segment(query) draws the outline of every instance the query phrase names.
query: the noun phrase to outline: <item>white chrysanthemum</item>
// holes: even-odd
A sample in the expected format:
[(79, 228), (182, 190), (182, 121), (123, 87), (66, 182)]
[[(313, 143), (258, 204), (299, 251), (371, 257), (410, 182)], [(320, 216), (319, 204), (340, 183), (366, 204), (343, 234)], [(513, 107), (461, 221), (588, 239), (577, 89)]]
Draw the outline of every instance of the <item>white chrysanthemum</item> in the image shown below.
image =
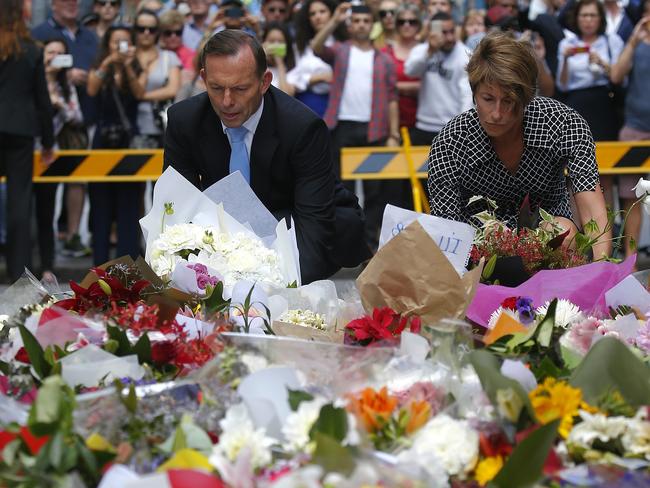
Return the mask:
[(628, 428), (621, 438), (622, 445), (626, 453), (633, 456), (640, 456), (650, 461), (650, 423), (639, 415), (633, 418), (628, 420)]
[[(576, 322), (584, 320), (585, 318), (578, 306), (565, 299), (559, 299), (557, 303), (555, 314), (555, 327), (567, 328)], [(547, 313), (550, 302), (548, 301), (536, 310), (536, 314), (539, 318), (543, 318)]]
[(309, 310), (295, 309), (290, 309), (283, 313), (278, 320), (282, 322), (290, 323), (304, 327), (308, 327), (320, 330), (325, 330), (326, 326), (324, 315)]
[(619, 416), (608, 417), (600, 413), (592, 414), (580, 410), (579, 414), (582, 419), (582, 421), (572, 428), (567, 439), (567, 444), (588, 449), (592, 447), (594, 441), (608, 442), (616, 439), (623, 435), (627, 430), (630, 419)]
[(251, 457), (251, 466), (255, 469), (268, 465), (272, 459), (270, 448), (276, 441), (267, 436), (264, 428), (255, 429), (253, 423), (248, 414), (248, 410), (244, 404), (238, 404), (229, 408), (224, 419), (220, 420), (221, 433), (218, 444), (214, 446), (210, 462), (215, 466), (219, 464), (217, 460), (213, 463), (213, 458), (224, 457), (233, 463), (244, 449), (248, 450)]
[(320, 398), (316, 398), (310, 401), (304, 401), (300, 403), (297, 410), (288, 416), (282, 428), (282, 433), (286, 441), (285, 448), (292, 452), (304, 452), (311, 454), (315, 446), (310, 444), (310, 439), (309, 434), (312, 427), (318, 418), (322, 407), (326, 403), (324, 399)]
[(510, 316), (515, 320), (520, 321), (519, 313), (516, 310), (506, 309), (500, 306), (499, 308), (492, 313), (488, 322), (488, 329), (493, 329), (501, 314), (504, 313)]
[[(465, 420), (456, 420), (445, 414), (440, 414), (432, 419), (415, 434), (412, 447), (407, 451), (409, 455), (404, 459), (416, 460), (420, 463), (433, 455), (438, 464), (443, 467), (448, 476), (460, 476), (461, 478), (473, 469), (478, 459), (479, 451), (479, 437), (477, 432), (471, 428)], [(422, 465), (426, 466), (428, 462)]]
[(189, 223), (185, 224), (175, 224), (166, 226), (164, 230), (152, 244), (153, 249), (171, 254), (184, 250), (201, 249), (205, 247), (203, 240), (206, 230), (215, 232), (215, 229), (206, 228), (196, 224)]

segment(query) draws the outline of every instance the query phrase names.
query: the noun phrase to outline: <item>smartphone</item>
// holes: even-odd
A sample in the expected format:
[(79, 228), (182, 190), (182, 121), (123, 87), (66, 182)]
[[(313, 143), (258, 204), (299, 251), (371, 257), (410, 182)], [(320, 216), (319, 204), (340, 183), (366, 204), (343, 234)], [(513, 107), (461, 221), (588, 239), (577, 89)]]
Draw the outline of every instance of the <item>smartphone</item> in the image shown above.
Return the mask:
[(268, 45), (268, 52), (269, 54), (281, 57), (285, 57), (286, 56), (287, 48), (286, 43), (273, 43)]
[(432, 20), (430, 23), (430, 33), (434, 33), (437, 34), (442, 35), (443, 31), (443, 21), (441, 20)]
[(71, 54), (62, 54), (54, 57), (50, 63), (51, 66), (55, 68), (71, 68), (73, 65), (73, 58)]
[(119, 53), (125, 54), (128, 53), (129, 45), (128, 41), (119, 41), (118, 49)]
[(238, 7), (232, 7), (234, 8), (230, 8), (225, 11), (225, 17), (232, 18), (240, 18), (244, 16), (244, 10)]
[(573, 50), (574, 54), (587, 53), (591, 52), (590, 51), (590, 49), (589, 45), (585, 45), (581, 46), (578, 46), (573, 48)]

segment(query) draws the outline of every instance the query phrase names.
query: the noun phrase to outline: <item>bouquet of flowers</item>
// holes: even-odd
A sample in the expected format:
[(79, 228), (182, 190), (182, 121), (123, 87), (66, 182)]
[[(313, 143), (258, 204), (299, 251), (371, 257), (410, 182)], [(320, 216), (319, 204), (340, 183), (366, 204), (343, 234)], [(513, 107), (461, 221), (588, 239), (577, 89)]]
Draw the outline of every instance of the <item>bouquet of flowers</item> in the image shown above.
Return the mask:
[[(181, 290), (193, 289), (195, 280), (187, 272), (188, 266), (201, 265), (222, 282), (227, 296), (236, 283), (243, 280), (281, 286), (300, 283), (297, 247), (294, 230), (289, 230), (284, 222), (276, 222), (265, 209), (264, 222), (251, 224), (239, 222), (225, 211), (224, 207), (235, 208), (244, 203), (221, 200), (216, 203), (206, 195), (223, 197), (227, 192), (218, 190), (227, 186), (246, 187), (232, 178), (242, 177), (236, 173), (217, 183), (203, 194), (172, 168), (168, 168), (157, 182), (154, 191), (154, 200), (151, 212), (140, 221), (147, 242), (146, 259), (157, 274)], [(258, 236), (253, 229), (269, 229), (269, 220), (274, 221), (275, 236)], [(246, 204), (249, 208), (256, 205), (263, 208), (261, 202), (242, 190), (241, 194), (250, 199)], [(256, 215), (254, 207), (250, 214)]]

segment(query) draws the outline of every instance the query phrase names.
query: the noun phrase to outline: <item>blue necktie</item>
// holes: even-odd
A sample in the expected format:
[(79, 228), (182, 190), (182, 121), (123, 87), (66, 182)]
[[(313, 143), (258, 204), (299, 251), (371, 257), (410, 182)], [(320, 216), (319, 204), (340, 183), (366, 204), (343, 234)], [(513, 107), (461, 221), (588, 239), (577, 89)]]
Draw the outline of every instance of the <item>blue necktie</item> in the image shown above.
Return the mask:
[(237, 128), (225, 128), (229, 136), (231, 147), (231, 153), (229, 167), (229, 172), (232, 173), (239, 170), (243, 176), (250, 185), (250, 168), (248, 152), (244, 141), (249, 130), (242, 126)]

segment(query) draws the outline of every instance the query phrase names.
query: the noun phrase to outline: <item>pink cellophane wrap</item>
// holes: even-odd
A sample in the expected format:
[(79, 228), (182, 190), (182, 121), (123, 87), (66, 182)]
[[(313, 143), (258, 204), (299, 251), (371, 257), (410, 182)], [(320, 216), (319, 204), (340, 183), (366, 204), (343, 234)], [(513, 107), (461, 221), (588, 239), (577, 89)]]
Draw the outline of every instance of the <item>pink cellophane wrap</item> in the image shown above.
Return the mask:
[(604, 262), (591, 263), (583, 266), (560, 270), (544, 270), (539, 272), (518, 287), (510, 287), (494, 285), (479, 285), (477, 292), (467, 311), (467, 318), (485, 327), (491, 315), (507, 297), (524, 296), (532, 298), (534, 306), (538, 307), (555, 298), (564, 298), (575, 304), (584, 312), (599, 316), (607, 315), (607, 308), (605, 302), (605, 293), (631, 273), (636, 261), (636, 254), (619, 264)]

